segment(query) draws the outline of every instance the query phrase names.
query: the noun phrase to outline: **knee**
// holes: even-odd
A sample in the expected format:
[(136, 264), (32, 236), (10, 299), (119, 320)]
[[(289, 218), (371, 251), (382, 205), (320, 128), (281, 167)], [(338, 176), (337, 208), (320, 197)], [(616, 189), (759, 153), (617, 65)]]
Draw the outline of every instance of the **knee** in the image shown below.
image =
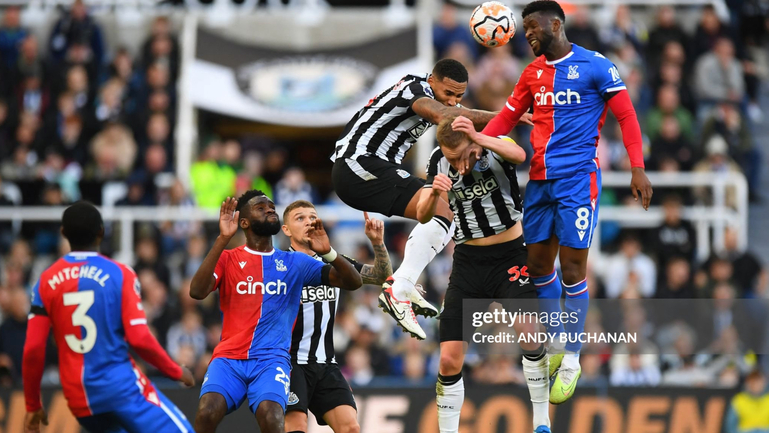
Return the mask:
[(334, 433), (360, 433), (360, 428), (356, 420), (351, 422), (343, 425)]
[(284, 413), (279, 409), (276, 409), (267, 411), (265, 418), (266, 425), (271, 429), (270, 431), (280, 432), (282, 433), (284, 425), (283, 423), (284, 419)]
[(440, 356), (439, 369), (440, 373), (445, 376), (455, 375), (460, 373), (462, 368), (462, 361), (457, 357), (450, 353), (444, 353), (442, 352)]
[(554, 270), (554, 263), (537, 257), (529, 253), (527, 260), (527, 270), (529, 275), (533, 277), (540, 277), (545, 276), (551, 274)]
[(218, 423), (223, 415), (220, 408), (213, 404), (205, 402), (201, 402), (198, 408), (196, 416), (196, 423), (201, 423), (205, 425), (214, 425)]
[(306, 432), (308, 428), (307, 418), (305, 414), (299, 411), (292, 411), (286, 413), (285, 418), (285, 427), (286, 431), (292, 432), (297, 431)]
[(580, 282), (586, 278), (586, 264), (580, 262), (570, 261), (562, 262), (561, 265), (562, 279), (564, 284), (568, 285), (572, 285), (576, 284)]

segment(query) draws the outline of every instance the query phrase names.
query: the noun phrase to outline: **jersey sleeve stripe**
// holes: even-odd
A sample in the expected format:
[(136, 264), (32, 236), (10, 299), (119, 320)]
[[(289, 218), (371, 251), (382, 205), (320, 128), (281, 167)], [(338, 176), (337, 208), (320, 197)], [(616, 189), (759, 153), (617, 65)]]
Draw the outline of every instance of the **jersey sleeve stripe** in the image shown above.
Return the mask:
[(216, 280), (220, 279), (219, 278), (219, 277), (215, 271), (213, 274), (213, 275)]
[(138, 319), (133, 319), (129, 322), (131, 326), (146, 324), (147, 324), (147, 319), (145, 318), (136, 318)]
[(624, 86), (619, 86), (606, 89), (605, 92), (607, 93), (614, 92), (622, 90), (626, 90), (626, 86), (622, 85)]
[(515, 110), (515, 109), (509, 102), (505, 102), (507, 103), (505, 104), (508, 109), (514, 112)]

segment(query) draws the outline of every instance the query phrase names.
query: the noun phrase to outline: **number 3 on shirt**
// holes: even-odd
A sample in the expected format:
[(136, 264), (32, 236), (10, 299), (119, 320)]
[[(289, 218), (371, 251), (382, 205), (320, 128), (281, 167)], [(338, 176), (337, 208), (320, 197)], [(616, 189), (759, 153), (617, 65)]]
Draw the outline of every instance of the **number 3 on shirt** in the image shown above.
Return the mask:
[(66, 306), (76, 305), (77, 307), (72, 315), (72, 324), (75, 326), (82, 326), (85, 330), (85, 338), (81, 339), (72, 334), (65, 335), (65, 339), (68, 346), (76, 353), (83, 354), (90, 352), (95, 344), (96, 340), (97, 332), (96, 324), (93, 319), (86, 314), (89, 309), (94, 303), (94, 292), (90, 290), (86, 291), (71, 292), (63, 294), (63, 304)]

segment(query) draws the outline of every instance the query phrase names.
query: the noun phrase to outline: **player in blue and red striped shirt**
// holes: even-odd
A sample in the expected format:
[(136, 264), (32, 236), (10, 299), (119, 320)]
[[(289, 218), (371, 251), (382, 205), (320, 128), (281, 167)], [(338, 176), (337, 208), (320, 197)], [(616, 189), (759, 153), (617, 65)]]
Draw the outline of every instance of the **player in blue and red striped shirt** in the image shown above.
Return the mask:
[[(524, 201), (524, 234), (528, 247), (528, 271), (541, 299), (560, 299), (562, 287), (567, 293), (565, 308), (570, 312), (577, 312), (580, 319), (577, 323), (566, 323), (565, 329), (569, 337), (565, 355), (550, 357), (551, 372), (559, 368), (549, 401), (558, 404), (571, 397), (580, 374), (579, 357), (580, 343), (570, 341), (583, 330), (588, 298), (586, 276), (588, 251), (596, 225), (601, 182), (597, 145), (607, 110), (611, 109), (619, 122), (632, 169), (631, 189), (636, 201), (640, 195), (644, 209), (648, 208), (652, 193), (651, 185), (644, 171), (641, 131), (629, 95), (616, 67), (601, 54), (570, 43), (565, 34), (563, 10), (555, 0), (540, 0), (527, 4), (522, 13), (525, 36), (537, 58), (526, 67), (502, 111), (485, 128), (482, 133), (492, 136), (505, 135), (532, 106), (534, 127), (530, 138), (534, 151)], [(553, 265), (559, 253), (563, 281), (559, 282)], [(560, 304), (552, 302), (541, 302), (546, 310), (560, 311)], [(554, 332), (565, 331), (563, 325)]]
[(164, 374), (189, 386), (195, 385), (189, 370), (174, 363), (150, 332), (141, 302), (139, 281), (132, 269), (97, 253), (104, 231), (102, 217), (94, 205), (79, 201), (65, 210), (62, 219), (62, 235), (69, 240), (72, 251), (44, 271), (34, 287), (23, 357), (23, 380), (26, 405), (25, 432), (39, 432), (39, 423), (48, 424), (40, 399), (40, 386), (44, 368), (46, 343), (52, 326), (58, 348), (60, 376), (63, 391), (71, 411), (85, 429), (91, 432), (192, 432), (192, 428), (180, 410), (157, 389), (135, 365), (128, 352), (129, 347)]
[[(198, 410), (194, 425), (198, 433), (213, 432), (226, 414), (235, 410), (248, 398), (250, 410), (254, 413), (262, 433), (283, 433), (285, 411), (289, 393), (291, 366), (289, 353), (293, 325), (297, 317), (304, 286), (330, 285), (353, 291), (362, 285), (361, 276), (351, 263), (332, 249), (320, 218), (307, 231), (310, 248), (323, 257), (327, 265), (303, 253), (276, 250), (272, 245), (272, 237), (280, 231), (281, 225), (273, 203), (262, 191), (250, 190), (238, 199), (228, 198), (220, 208), (220, 235), (191, 281), (190, 295), (201, 300), (218, 288), (223, 319), (221, 340), (215, 349), (202, 385)], [(246, 245), (229, 250), (224, 249), (239, 228), (245, 232)]]

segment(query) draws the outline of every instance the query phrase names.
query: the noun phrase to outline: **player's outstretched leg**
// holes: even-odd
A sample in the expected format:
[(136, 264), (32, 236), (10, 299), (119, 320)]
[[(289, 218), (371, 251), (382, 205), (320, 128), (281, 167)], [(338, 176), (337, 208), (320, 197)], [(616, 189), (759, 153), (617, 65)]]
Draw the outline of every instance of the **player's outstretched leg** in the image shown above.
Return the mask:
[(450, 240), (449, 233), (453, 233), (451, 220), (447, 217), (437, 215), (426, 223), (416, 225), (410, 234), (405, 246), (404, 259), (400, 266), (393, 274), (394, 282), (392, 286), (392, 292), (396, 299), (411, 301), (416, 314), (432, 317), (436, 316), (439, 311), (425, 300), (415, 288), (417, 280), (426, 267)]
[[(403, 329), (419, 339), (425, 339), (425, 334), (416, 319), (415, 314), (431, 317), (437, 316), (439, 312), (437, 308), (426, 301), (416, 286), (416, 282), (424, 269), (445, 246), (450, 240), (454, 231), (453, 216), (446, 201), (440, 200), (436, 209), (436, 215), (425, 224), (417, 224), (409, 235), (404, 252), (404, 259), (400, 266), (383, 286), (383, 291), (379, 298), (380, 307), (393, 317)], [(403, 213), (404, 217), (416, 220), (416, 209), (421, 190), (416, 192)], [(414, 314), (409, 314), (408, 310), (412, 310)]]
[(214, 392), (210, 392), (203, 395), (200, 399), (198, 408), (194, 423), (195, 433), (214, 433), (218, 425), (227, 413), (228, 405), (223, 395)]
[(268, 400), (264, 400), (259, 405), (255, 414), (261, 433), (284, 433), (284, 410), (280, 403)]
[[(557, 273), (554, 268), (555, 261), (559, 246), (556, 236), (551, 236), (548, 240), (536, 243), (531, 243), (527, 245), (528, 254), (527, 263), (528, 272), (531, 277), (531, 281), (535, 285), (541, 311), (547, 313), (548, 317), (561, 317), (561, 305), (560, 301), (562, 290), (561, 284), (557, 277)], [(549, 366), (549, 377), (555, 375), (562, 361), (565, 346), (560, 341), (560, 337), (564, 332), (564, 324), (559, 320), (549, 321), (545, 323), (548, 333), (555, 336), (548, 350)]]
[(464, 399), (464, 384), (461, 372), (464, 360), (463, 341), (443, 341), (440, 345), (440, 356), (438, 380), (436, 384), (436, 399), (439, 429), (440, 433), (458, 433), (460, 417)]
[[(428, 303), (415, 288), (417, 280), (426, 267), (451, 239), (455, 228), (453, 221), (453, 215), (448, 204), (444, 200), (439, 200), (434, 217), (425, 223), (416, 225), (408, 237), (404, 253), (404, 259), (400, 267), (393, 273), (394, 281), (392, 292), (394, 297), (401, 301), (410, 300), (416, 314), (431, 317), (437, 316), (439, 312), (437, 308)], [(421, 194), (421, 190), (414, 194), (404, 212), (406, 218), (417, 220), (417, 205)]]
[(576, 315), (577, 321), (568, 321), (565, 325), (565, 331), (568, 338), (565, 348), (565, 353), (551, 390), (550, 401), (554, 404), (560, 404), (572, 397), (581, 373), (581, 367), (579, 363), (579, 352), (582, 345), (578, 337), (584, 330), (585, 320), (589, 305), (589, 297), (586, 276), (588, 249), (578, 249), (562, 246), (560, 250), (560, 259), (563, 276), (563, 288), (566, 292), (565, 309), (570, 317)]

